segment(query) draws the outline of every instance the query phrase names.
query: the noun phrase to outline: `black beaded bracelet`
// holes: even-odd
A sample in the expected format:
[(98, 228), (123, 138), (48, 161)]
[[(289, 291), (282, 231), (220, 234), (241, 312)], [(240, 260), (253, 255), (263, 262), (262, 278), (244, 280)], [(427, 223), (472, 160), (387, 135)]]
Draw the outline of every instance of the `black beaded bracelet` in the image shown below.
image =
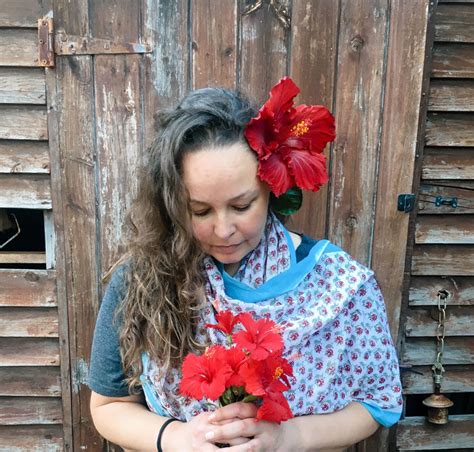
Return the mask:
[(161, 445), (161, 441), (163, 433), (165, 429), (170, 423), (174, 421), (178, 421), (178, 419), (174, 418), (169, 418), (164, 422), (160, 428), (157, 438), (157, 451), (159, 452), (163, 452)]

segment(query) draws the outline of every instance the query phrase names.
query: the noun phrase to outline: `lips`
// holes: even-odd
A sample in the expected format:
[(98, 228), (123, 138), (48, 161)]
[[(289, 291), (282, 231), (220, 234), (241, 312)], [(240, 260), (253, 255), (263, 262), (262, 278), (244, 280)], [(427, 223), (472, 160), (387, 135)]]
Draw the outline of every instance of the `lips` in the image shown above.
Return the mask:
[(229, 254), (235, 251), (241, 244), (239, 243), (240, 244), (228, 245), (213, 245), (212, 248), (224, 254)]

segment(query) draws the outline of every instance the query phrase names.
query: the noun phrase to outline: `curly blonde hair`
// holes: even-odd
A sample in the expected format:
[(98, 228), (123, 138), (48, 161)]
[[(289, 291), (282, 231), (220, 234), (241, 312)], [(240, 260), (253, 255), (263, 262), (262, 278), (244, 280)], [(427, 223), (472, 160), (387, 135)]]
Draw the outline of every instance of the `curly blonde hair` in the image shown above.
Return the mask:
[(140, 179), (138, 194), (128, 215), (129, 237), (126, 253), (109, 272), (108, 276), (119, 266), (125, 267), (126, 295), (115, 314), (120, 320), (120, 350), (124, 369), (131, 393), (139, 387), (142, 370), (141, 354), (145, 352), (167, 369), (180, 365), (184, 356), (190, 351), (201, 351), (206, 345), (195, 341), (199, 313), (205, 301), (204, 282), (201, 265), (204, 256), (192, 234), (191, 219), (187, 193), (182, 180), (181, 164), (185, 154), (209, 147), (221, 147), (240, 142), (245, 143), (243, 132), (246, 124), (257, 113), (244, 96), (236, 92), (219, 88), (207, 88), (191, 92), (174, 109), (166, 110), (156, 115), (157, 137), (147, 152), (145, 165)]

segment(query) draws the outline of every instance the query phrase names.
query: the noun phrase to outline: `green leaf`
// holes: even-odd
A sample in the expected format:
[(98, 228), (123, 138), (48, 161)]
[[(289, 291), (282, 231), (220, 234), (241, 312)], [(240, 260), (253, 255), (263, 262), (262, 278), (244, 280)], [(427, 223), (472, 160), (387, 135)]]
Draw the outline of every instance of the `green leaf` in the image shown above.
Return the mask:
[(248, 395), (241, 401), (246, 402), (253, 402), (260, 399), (259, 398), (259, 397), (249, 394), (250, 395)]
[(303, 197), (302, 190), (298, 187), (293, 187), (278, 197), (276, 197), (272, 192), (270, 195), (270, 205), (274, 212), (278, 214), (286, 216), (291, 215), (298, 211), (302, 204)]

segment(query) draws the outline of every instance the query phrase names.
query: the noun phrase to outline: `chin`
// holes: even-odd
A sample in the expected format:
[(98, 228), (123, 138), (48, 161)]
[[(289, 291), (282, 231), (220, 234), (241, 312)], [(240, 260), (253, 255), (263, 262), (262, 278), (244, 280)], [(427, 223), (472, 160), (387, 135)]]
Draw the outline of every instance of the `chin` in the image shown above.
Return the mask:
[(243, 256), (238, 256), (224, 255), (217, 253), (212, 254), (212, 255), (215, 259), (223, 264), (227, 265), (234, 264), (238, 264), (242, 260)]

